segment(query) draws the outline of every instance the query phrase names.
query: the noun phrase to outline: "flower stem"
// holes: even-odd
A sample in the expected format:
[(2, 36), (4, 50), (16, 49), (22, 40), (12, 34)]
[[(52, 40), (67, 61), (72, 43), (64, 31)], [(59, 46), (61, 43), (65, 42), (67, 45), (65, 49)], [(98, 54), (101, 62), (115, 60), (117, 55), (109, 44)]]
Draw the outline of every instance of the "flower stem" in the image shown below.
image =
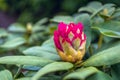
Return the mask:
[(99, 39), (98, 44), (98, 48), (101, 48), (103, 40), (103, 35), (101, 33)]
[(14, 79), (18, 77), (20, 73), (23, 66), (24, 65), (20, 65), (20, 67), (19, 67), (17, 72), (16, 73), (14, 77)]
[(89, 49), (89, 53), (91, 57), (93, 54), (92, 44), (91, 46), (90, 44)]

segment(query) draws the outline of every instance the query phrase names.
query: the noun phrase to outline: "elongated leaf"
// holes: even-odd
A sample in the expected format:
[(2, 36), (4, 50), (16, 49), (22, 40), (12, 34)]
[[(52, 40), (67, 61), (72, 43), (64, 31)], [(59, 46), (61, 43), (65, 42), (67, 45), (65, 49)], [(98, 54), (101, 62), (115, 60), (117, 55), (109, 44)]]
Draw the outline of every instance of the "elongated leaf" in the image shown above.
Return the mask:
[(120, 32), (109, 30), (97, 27), (93, 27), (91, 28), (96, 29), (100, 31), (100, 33), (101, 33), (106, 36), (118, 38), (120, 38)]
[(97, 1), (93, 1), (91, 2), (86, 6), (92, 8), (95, 10), (97, 10), (103, 6), (102, 3), (101, 3)]
[(120, 62), (120, 56), (119, 58), (120, 54), (120, 43), (119, 45), (112, 47), (97, 53), (97, 54), (94, 55), (84, 62), (83, 61), (83, 66), (97, 66), (110, 65), (115, 64)]
[(116, 21), (108, 21), (94, 26), (91, 28), (99, 30), (103, 35), (116, 38), (120, 38), (120, 22)]
[(97, 73), (87, 78), (86, 80), (113, 80), (110, 76), (105, 73), (104, 73), (100, 71), (97, 72)]
[(0, 80), (13, 80), (13, 78), (11, 72), (7, 70), (3, 70), (1, 71), (0, 72)]
[(17, 80), (31, 80), (31, 78), (29, 77), (23, 77), (25, 78), (14, 79)]
[(41, 47), (35, 46), (37, 47), (33, 47), (28, 49), (22, 52), (26, 55), (38, 56), (46, 58), (53, 60), (60, 60), (60, 57), (55, 53), (57, 53), (55, 48), (49, 47), (48, 47), (44, 46), (46, 47), (42, 46)]
[(73, 67), (73, 64), (66, 62), (55, 62), (50, 64), (49, 64), (44, 67), (37, 72), (32, 78), (32, 80), (38, 80), (39, 78), (47, 73), (58, 71), (65, 70), (67, 70)]
[(6, 37), (8, 35), (7, 31), (3, 30), (5, 29), (0, 28), (0, 39), (2, 37)]
[(2, 45), (0, 45), (1, 48), (10, 49), (15, 48), (25, 43), (27, 41), (23, 38), (17, 38), (6, 42)]
[(94, 67), (89, 67), (87, 68), (79, 69), (76, 71), (71, 73), (64, 77), (64, 80), (74, 79), (76, 80), (80, 79), (78, 80), (112, 80), (112, 78), (108, 75), (100, 71)]
[(50, 63), (54, 61), (50, 60), (44, 58), (32, 56), (7, 56), (5, 57), (1, 57), (0, 60), (0, 64), (12, 64), (16, 65), (17, 64), (24, 65), (28, 65), (41, 66), (45, 66), (45, 65)]
[(10, 25), (8, 29), (9, 31), (14, 32), (26, 32), (25, 26), (22, 26), (24, 25), (17, 23), (13, 23), (15, 24)]
[(73, 22), (73, 18), (69, 16), (56, 16), (52, 19), (51, 20), (51, 21), (58, 22), (63, 22), (69, 24), (67, 23)]
[(46, 46), (53, 47), (55, 48), (54, 41), (53, 42), (53, 37), (51, 37), (51, 38), (45, 41), (42, 45), (42, 46)]
[(34, 26), (41, 25), (47, 22), (48, 20), (48, 18), (44, 18), (40, 20), (36, 23), (35, 24)]
[(94, 11), (94, 9), (90, 7), (82, 7), (77, 11), (80, 12), (85, 11), (91, 13), (95, 12)]
[(110, 8), (116, 5), (112, 4), (106, 4), (104, 5), (95, 11), (91, 16), (92, 19), (94, 16), (95, 16), (101, 11), (106, 8)]
[(73, 79), (77, 79), (84, 80), (89, 76), (95, 74), (98, 70), (96, 68), (92, 67), (90, 67), (86, 68), (80, 69), (76, 71), (71, 73), (64, 77), (64, 80)]

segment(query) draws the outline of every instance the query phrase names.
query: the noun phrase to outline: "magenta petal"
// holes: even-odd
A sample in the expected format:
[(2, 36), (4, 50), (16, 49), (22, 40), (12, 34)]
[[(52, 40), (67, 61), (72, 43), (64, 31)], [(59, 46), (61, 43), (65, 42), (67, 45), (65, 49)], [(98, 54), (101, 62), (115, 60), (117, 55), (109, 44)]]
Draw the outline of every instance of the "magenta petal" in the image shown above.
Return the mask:
[(83, 25), (80, 21), (77, 25), (76, 23), (76, 25), (81, 31), (83, 31)]
[(58, 31), (55, 31), (54, 34), (54, 42), (56, 47), (62, 51), (62, 49), (59, 39), (59, 35)]
[[(86, 36), (87, 35), (83, 34), (83, 27), (84, 27), (82, 23), (80, 22), (76, 24), (71, 22), (72, 23), (66, 24), (62, 22), (60, 22), (58, 26), (58, 30), (54, 32), (54, 41), (55, 45), (58, 49), (62, 50), (61, 44), (62, 45), (63, 42), (64, 44), (65, 40), (67, 42), (70, 44), (71, 44), (71, 47), (73, 42), (76, 38), (79, 38), (81, 42), (80, 45), (85, 41), (86, 41)], [(72, 32), (74, 36), (73, 37), (71, 41), (71, 37), (69, 35), (70, 32)], [(59, 41), (60, 37), (62, 37), (62, 44), (60, 41), (60, 39)]]

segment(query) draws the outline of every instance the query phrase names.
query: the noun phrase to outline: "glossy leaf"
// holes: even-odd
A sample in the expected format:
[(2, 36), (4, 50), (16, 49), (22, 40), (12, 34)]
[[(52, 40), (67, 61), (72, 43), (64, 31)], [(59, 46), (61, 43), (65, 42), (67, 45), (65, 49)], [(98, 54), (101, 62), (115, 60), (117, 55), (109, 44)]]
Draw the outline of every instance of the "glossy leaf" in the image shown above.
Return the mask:
[(51, 20), (51, 21), (58, 22), (63, 22), (69, 24), (67, 23), (73, 22), (73, 18), (69, 16), (56, 16), (52, 19)]
[(11, 72), (7, 70), (3, 70), (1, 71), (0, 72), (0, 80), (13, 80), (13, 78)]
[(107, 8), (110, 8), (116, 5), (110, 3), (108, 4), (106, 4), (101, 7), (94, 12), (91, 16), (91, 19), (98, 14), (98, 13)]
[(44, 58), (32, 56), (7, 56), (5, 57), (1, 57), (0, 60), (0, 64), (11, 64), (18, 65), (16, 64), (25, 65), (29, 65), (40, 66), (44, 66), (54, 61), (50, 60)]
[(35, 24), (34, 26), (41, 25), (47, 22), (48, 20), (48, 18), (44, 18), (40, 20), (36, 23)]
[(102, 3), (101, 3), (97, 1), (93, 1), (91, 2), (86, 6), (89, 7), (90, 7), (94, 9), (94, 10), (98, 10), (99, 8), (103, 6)]
[(86, 80), (113, 80), (110, 76), (103, 72), (99, 71), (97, 73), (93, 75), (88, 77)]
[(7, 31), (3, 30), (5, 29), (0, 28), (0, 39), (2, 37), (6, 37), (8, 35)]
[(118, 21), (107, 21), (105, 22), (100, 24), (94, 25), (91, 27), (98, 30), (103, 34), (110, 37), (120, 38), (120, 22)]
[(53, 37), (51, 37), (51, 38), (47, 40), (44, 42), (43, 42), (42, 46), (43, 46), (46, 47), (44, 46), (54, 47), (55, 49), (54, 40), (53, 42)]
[(31, 78), (29, 77), (23, 77), (25, 78), (14, 79), (17, 80), (31, 80)]
[(100, 33), (101, 33), (106, 36), (117, 38), (120, 38), (120, 32), (112, 31), (114, 30), (109, 30), (97, 27), (93, 27), (91, 28), (96, 29), (100, 31)]
[(11, 24), (8, 29), (9, 31), (14, 32), (26, 32), (25, 26), (22, 26), (24, 25), (17, 23), (13, 23), (15, 24)]
[(77, 70), (71, 73), (64, 77), (64, 80), (75, 79), (86, 80), (87, 77), (92, 75), (96, 73), (98, 70), (96, 68), (92, 67), (87, 67), (89, 68), (85, 68)]
[(53, 60), (60, 60), (60, 58), (57, 54), (56, 49), (48, 46), (49, 47), (44, 46), (46, 47), (43, 46), (39, 47), (40, 46), (37, 46), (29, 48), (28, 49), (23, 51), (24, 54), (26, 55), (37, 56), (47, 58)]
[(82, 7), (80, 8), (79, 8), (78, 12), (87, 11), (85, 12), (93, 13), (94, 11), (94, 9), (90, 7)]
[(76, 80), (80, 79), (78, 80), (112, 80), (112, 78), (108, 75), (100, 71), (94, 67), (86, 67), (88, 68), (79, 69), (74, 72), (71, 73), (64, 77), (64, 80), (74, 79)]
[(42, 76), (48, 73), (58, 71), (67, 70), (72, 68), (73, 66), (73, 64), (66, 62), (55, 62), (50, 64), (49, 64), (44, 67), (37, 72), (32, 78), (32, 80), (37, 80)]
[(23, 38), (15, 38), (15, 39), (8, 41), (7, 41), (2, 45), (0, 45), (1, 48), (9, 49), (18, 47), (19, 46), (25, 43), (27, 41)]
[(97, 53), (84, 62), (83, 63), (82, 65), (85, 66), (97, 66), (110, 65), (115, 64), (120, 62), (120, 56), (119, 58), (120, 54), (120, 43), (119, 45), (109, 48)]

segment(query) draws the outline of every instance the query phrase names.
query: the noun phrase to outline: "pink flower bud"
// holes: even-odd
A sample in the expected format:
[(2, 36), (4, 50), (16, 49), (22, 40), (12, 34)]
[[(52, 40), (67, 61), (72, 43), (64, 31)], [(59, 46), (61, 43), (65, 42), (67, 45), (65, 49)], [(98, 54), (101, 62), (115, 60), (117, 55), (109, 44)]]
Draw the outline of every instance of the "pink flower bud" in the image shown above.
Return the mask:
[(76, 24), (71, 22), (72, 23), (66, 24), (62, 22), (60, 22), (58, 26), (58, 31), (57, 29), (54, 33), (54, 41), (57, 51), (60, 56), (62, 60), (72, 62), (76, 62), (82, 60), (83, 57), (85, 53), (85, 52), (86, 36), (83, 31), (83, 27), (84, 27), (82, 23), (80, 23), (80, 22)]

